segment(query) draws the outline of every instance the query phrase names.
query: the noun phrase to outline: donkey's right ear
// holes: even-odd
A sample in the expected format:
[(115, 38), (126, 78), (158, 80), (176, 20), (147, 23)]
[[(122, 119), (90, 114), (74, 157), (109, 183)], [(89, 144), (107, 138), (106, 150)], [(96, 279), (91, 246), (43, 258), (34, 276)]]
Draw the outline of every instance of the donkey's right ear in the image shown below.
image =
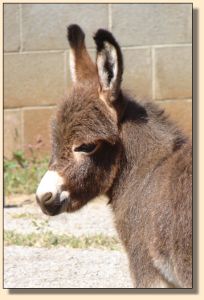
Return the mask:
[(75, 83), (85, 80), (92, 80), (93, 78), (97, 78), (97, 73), (95, 64), (92, 61), (87, 51), (85, 44), (85, 35), (81, 28), (78, 25), (74, 24), (67, 27), (67, 36), (70, 46), (70, 69), (72, 80)]
[(121, 83), (122, 79), (123, 69), (123, 60), (121, 51), (119, 46), (112, 34), (108, 31), (103, 29), (99, 29), (96, 33), (94, 37), (95, 42), (97, 47), (97, 58), (96, 62), (98, 71), (98, 75), (100, 84), (100, 96), (110, 104), (112, 104), (117, 100), (120, 90)]

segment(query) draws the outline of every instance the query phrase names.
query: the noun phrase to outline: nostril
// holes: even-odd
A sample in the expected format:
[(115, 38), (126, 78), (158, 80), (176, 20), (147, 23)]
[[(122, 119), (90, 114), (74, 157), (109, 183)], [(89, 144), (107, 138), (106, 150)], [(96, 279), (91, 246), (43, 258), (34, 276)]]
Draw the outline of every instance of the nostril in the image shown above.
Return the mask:
[(50, 204), (48, 203), (52, 202), (52, 194), (53, 193), (49, 192), (45, 194), (44, 194), (41, 199), (41, 202), (44, 204)]

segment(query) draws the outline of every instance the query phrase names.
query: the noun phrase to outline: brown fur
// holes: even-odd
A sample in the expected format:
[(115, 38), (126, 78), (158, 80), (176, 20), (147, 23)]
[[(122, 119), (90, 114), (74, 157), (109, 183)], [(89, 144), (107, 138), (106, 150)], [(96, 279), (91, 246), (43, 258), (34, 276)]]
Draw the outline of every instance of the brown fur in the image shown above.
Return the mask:
[[(52, 157), (49, 168), (51, 170), (56, 170), (65, 180), (64, 190), (68, 190), (71, 194), (62, 211), (72, 212), (78, 209), (98, 195), (105, 194), (109, 196), (109, 204), (113, 210), (116, 228), (129, 257), (130, 269), (134, 284), (138, 288), (161, 287), (175, 287), (192, 288), (192, 165), (191, 144), (158, 107), (151, 103), (142, 104), (124, 94), (120, 88), (123, 68), (122, 57), (119, 46), (110, 33), (104, 30), (99, 30), (95, 39), (99, 56), (103, 48), (103, 42), (107, 41), (117, 50), (118, 68), (120, 74), (116, 74), (115, 81), (111, 86), (111, 81), (114, 77), (110, 63), (105, 71), (110, 72), (107, 77), (110, 84), (107, 89), (107, 84), (102, 77), (93, 76), (93, 67), (89, 68), (90, 76), (86, 74), (86, 79), (82, 75), (59, 108), (55, 119), (52, 124)], [(80, 154), (80, 159), (76, 160), (73, 145), (100, 143), (99, 148), (91, 155)], [(41, 203), (49, 214), (54, 215), (61, 211), (58, 199), (53, 199), (52, 203), (48, 205)], [(77, 65), (83, 66), (83, 57), (76, 57)], [(71, 45), (77, 53), (76, 47), (80, 47), (75, 34), (76, 43)], [(113, 115), (108, 107), (115, 111), (117, 118)], [(100, 99), (103, 92), (106, 103)], [(102, 68), (99, 62), (96, 67)], [(77, 66), (76, 72), (81, 72)], [(111, 63), (112, 58), (108, 57)], [(79, 41), (81, 36), (80, 30)]]
[(70, 25), (68, 28), (68, 35), (67, 35), (70, 45), (70, 50), (75, 58), (75, 67), (76, 79), (77, 81), (88, 80), (96, 80), (97, 78), (97, 72), (95, 64), (92, 61), (86, 49), (85, 42), (84, 37), (85, 39), (85, 36), (83, 32), (79, 26), (77, 25)]

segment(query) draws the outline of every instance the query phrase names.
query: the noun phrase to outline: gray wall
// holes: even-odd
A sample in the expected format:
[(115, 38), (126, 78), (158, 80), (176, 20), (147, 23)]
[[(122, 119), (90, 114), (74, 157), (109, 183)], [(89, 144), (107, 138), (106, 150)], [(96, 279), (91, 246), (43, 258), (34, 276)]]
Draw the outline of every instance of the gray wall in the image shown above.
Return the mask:
[(6, 157), (11, 157), (13, 152), (18, 149), (22, 149), (29, 153), (29, 147), (37, 148), (38, 140), (42, 138), (43, 144), (39, 152), (44, 153), (49, 153), (49, 121), (57, 102), (69, 88), (70, 84), (69, 65), (69, 52), (66, 37), (66, 25), (73, 23), (80, 24), (86, 34), (86, 42), (92, 56), (96, 56), (92, 35), (99, 28), (105, 28), (110, 30), (114, 33), (122, 48), (124, 54), (125, 70), (123, 86), (139, 97), (145, 99), (150, 98), (158, 102), (160, 106), (166, 108), (171, 118), (181, 126), (187, 134), (191, 134), (192, 62), (192, 4), (186, 4), (4, 4), (4, 110), (5, 134), (4, 153)]

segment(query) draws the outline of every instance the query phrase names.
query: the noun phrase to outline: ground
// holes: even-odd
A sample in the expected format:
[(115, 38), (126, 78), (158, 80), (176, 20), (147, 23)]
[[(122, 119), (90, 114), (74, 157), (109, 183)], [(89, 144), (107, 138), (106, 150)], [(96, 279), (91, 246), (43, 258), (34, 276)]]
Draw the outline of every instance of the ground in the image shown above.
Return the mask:
[(63, 214), (54, 217), (50, 217), (43, 214), (34, 199), (34, 195), (29, 196), (22, 196), (8, 200), (4, 212), (4, 288), (131, 288), (132, 285), (129, 273), (127, 257), (115, 231), (112, 213), (104, 199), (98, 199), (89, 204), (78, 212), (71, 214)]

